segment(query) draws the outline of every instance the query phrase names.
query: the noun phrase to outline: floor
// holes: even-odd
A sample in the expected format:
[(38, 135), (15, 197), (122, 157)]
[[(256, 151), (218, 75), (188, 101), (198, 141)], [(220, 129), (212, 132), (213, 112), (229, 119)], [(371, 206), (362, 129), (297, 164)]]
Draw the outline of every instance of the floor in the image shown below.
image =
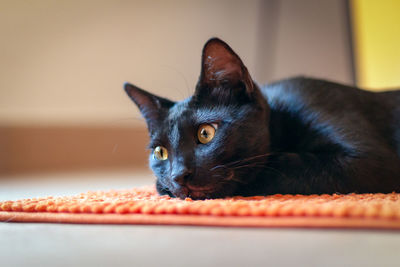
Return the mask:
[[(400, 233), (389, 231), (357, 231), (347, 230), (263, 229), (207, 227), (159, 226), (46, 224), (22, 223), (0, 223), (0, 266), (338, 266), (397, 266), (400, 261)], [(43, 176), (27, 176), (0, 179), (0, 201), (39, 196), (73, 194), (93, 190), (128, 188), (153, 183), (153, 178), (150, 172), (138, 172), (62, 174)]]

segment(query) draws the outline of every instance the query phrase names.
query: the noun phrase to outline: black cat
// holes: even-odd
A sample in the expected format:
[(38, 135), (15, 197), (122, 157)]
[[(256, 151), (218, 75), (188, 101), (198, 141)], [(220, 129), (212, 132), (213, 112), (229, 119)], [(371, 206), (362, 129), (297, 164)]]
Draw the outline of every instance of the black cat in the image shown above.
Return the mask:
[(259, 88), (253, 81), (238, 55), (223, 41), (215, 38), (208, 41), (203, 48), (201, 74), (193, 96), (180, 102), (175, 102), (153, 95), (130, 84), (125, 84), (125, 90), (139, 108), (147, 123), (151, 140), (149, 147), (152, 151), (149, 164), (157, 177), (157, 188), (159, 193), (181, 198), (190, 197), (194, 199), (216, 198), (237, 195), (299, 194), (386, 192), (399, 191), (400, 187), (400, 91), (374, 93), (326, 81), (300, 77), (282, 81)]

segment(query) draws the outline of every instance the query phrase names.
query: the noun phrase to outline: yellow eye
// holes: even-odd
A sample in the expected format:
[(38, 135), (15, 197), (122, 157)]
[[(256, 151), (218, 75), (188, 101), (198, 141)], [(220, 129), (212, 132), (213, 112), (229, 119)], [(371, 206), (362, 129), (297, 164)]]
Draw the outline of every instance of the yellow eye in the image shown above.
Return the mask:
[(161, 146), (157, 146), (154, 150), (154, 157), (158, 160), (166, 160), (168, 157), (168, 152), (166, 148)]
[(213, 125), (207, 124), (202, 124), (204, 125), (200, 125), (200, 126), (197, 133), (198, 139), (202, 144), (205, 144), (209, 142), (214, 138), (217, 126), (216, 124), (211, 124)]

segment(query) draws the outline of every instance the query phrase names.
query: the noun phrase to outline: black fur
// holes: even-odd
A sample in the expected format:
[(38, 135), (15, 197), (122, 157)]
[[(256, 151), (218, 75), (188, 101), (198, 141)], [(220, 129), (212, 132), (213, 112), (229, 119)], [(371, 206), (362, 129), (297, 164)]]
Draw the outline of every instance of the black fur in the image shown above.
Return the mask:
[[(165, 146), (170, 154), (166, 161), (157, 160), (150, 154), (150, 166), (157, 177), (157, 188), (159, 193), (181, 198), (190, 197), (195, 199), (216, 198), (237, 195), (295, 194), (390, 192), (400, 190), (400, 91), (374, 93), (326, 81), (300, 77), (282, 81), (259, 88), (252, 80), (241, 60), (225, 42), (215, 38), (208, 41), (203, 50), (201, 75), (193, 96), (181, 102), (173, 102), (146, 92), (130, 84), (125, 84), (125, 90), (138, 106), (147, 122), (151, 139), (150, 148)], [(215, 123), (219, 126), (211, 143), (203, 144), (197, 140), (198, 127), (205, 123)]]

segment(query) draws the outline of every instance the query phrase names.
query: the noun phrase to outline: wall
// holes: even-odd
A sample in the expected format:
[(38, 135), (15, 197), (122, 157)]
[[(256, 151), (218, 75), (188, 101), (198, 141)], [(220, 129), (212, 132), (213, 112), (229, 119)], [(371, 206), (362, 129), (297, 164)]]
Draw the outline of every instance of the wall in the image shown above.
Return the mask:
[(316, 0), (294, 1), (132, 1), (1, 1), (0, 6), (0, 31), (3, 40), (0, 44), (0, 122), (27, 124), (105, 124), (116, 125), (133, 122), (128, 118), (138, 117), (136, 109), (129, 103), (121, 88), (124, 81), (129, 81), (158, 94), (181, 100), (191, 94), (199, 73), (201, 47), (209, 37), (218, 36), (226, 40), (240, 54), (256, 80), (262, 83), (295, 75), (304, 74), (351, 83), (352, 78), (344, 1), (320, 1)]
[(277, 5), (276, 9), (278, 13), (276, 17), (275, 27), (272, 37), (275, 41), (273, 58), (271, 62), (270, 71), (267, 77), (274, 80), (284, 78), (289, 76), (304, 75), (327, 79), (343, 83), (353, 84), (352, 59), (349, 26), (347, 15), (347, 1), (295, 0), (285, 0), (283, 1), (277, 1)]
[(0, 175), (6, 173), (38, 172), (146, 166), (147, 153), (145, 149), (147, 138), (144, 123), (135, 107), (122, 90), (122, 83), (128, 81), (162, 96), (178, 100), (189, 96), (193, 90), (200, 71), (200, 54), (203, 45), (208, 38), (216, 35), (227, 41), (242, 58), (257, 82), (262, 83), (301, 74), (349, 83), (353, 82), (352, 76), (349, 31), (346, 15), (346, 1), (289, 0), (215, 1), (157, 1), (61, 0), (57, 1), (43, 0), (0, 0), (0, 131)]
[(122, 90), (123, 81), (129, 81), (158, 94), (176, 99), (183, 99), (192, 92), (200, 70), (200, 55), (202, 46), (209, 37), (219, 36), (231, 44), (241, 55), (251, 71), (255, 68), (259, 1), (67, 1), (0, 1), (0, 30), (2, 41), (0, 45), (0, 122), (18, 124), (108, 124), (112, 126), (135, 122), (127, 119), (139, 116)]

